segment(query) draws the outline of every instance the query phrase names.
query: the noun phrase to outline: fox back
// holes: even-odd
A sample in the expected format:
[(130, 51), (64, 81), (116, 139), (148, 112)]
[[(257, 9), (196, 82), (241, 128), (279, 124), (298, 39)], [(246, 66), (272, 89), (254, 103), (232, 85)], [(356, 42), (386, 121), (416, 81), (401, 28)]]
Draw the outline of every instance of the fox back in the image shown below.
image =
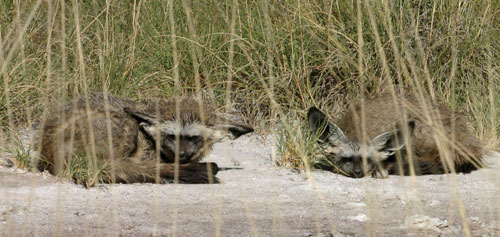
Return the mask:
[(469, 172), (483, 165), (481, 159), (485, 150), (468, 126), (466, 118), (460, 113), (454, 112), (443, 105), (438, 105), (422, 102), (412, 97), (396, 96), (386, 93), (353, 104), (341, 118), (337, 124), (333, 123), (320, 111), (313, 107), (309, 109), (308, 114), (309, 123), (313, 131), (320, 133), (320, 142), (332, 163), (350, 176), (361, 177), (370, 173), (377, 177), (385, 177), (389, 174), (436, 174), (450, 172)]

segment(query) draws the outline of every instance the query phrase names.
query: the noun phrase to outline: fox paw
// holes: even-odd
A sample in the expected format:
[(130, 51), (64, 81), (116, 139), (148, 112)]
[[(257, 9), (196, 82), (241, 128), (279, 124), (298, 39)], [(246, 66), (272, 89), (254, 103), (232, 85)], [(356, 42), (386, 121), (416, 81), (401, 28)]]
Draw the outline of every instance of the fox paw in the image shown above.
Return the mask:
[(389, 173), (388, 170), (384, 169), (376, 169), (378, 170), (374, 170), (376, 171), (372, 173), (372, 177), (375, 178), (380, 179), (384, 179), (389, 177)]

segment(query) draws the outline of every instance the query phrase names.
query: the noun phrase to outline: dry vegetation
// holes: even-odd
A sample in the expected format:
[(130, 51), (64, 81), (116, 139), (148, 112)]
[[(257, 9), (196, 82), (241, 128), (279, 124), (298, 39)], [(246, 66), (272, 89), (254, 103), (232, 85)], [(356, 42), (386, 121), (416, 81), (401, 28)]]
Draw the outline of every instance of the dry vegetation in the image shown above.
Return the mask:
[[(20, 169), (32, 169), (32, 151), (25, 138), (42, 124), (50, 108), (77, 96), (94, 91), (105, 91), (135, 99), (168, 97), (189, 94), (211, 99), (218, 112), (237, 112), (246, 122), (255, 126), (259, 132), (274, 135), (276, 147), (256, 155), (244, 149), (245, 159), (258, 157), (261, 164), (272, 155), (277, 165), (309, 170), (312, 165), (327, 161), (314, 159), (319, 153), (305, 120), (307, 108), (313, 105), (329, 112), (332, 119), (338, 119), (350, 101), (363, 95), (372, 95), (382, 91), (398, 90), (428, 100), (441, 102), (467, 115), (477, 137), (490, 149), (499, 150), (500, 144), (500, 0), (307, 0), (301, 1), (231, 0), (2, 0), (0, 6), (0, 166), (6, 158)], [(336, 218), (336, 225), (345, 229), (384, 229), (412, 218), (410, 214), (427, 212), (443, 219), (445, 228), (450, 229), (457, 223), (463, 226), (464, 236), (476, 235), (467, 228), (468, 217), (480, 219), (498, 231), (498, 182), (494, 175), (470, 174), (471, 180), (450, 175), (450, 181), (429, 176), (419, 177), (418, 188), (415, 176), (400, 180), (342, 179), (324, 172), (306, 173), (310, 179), (295, 182), (302, 177), (293, 173), (276, 176), (266, 167), (259, 167), (279, 182), (261, 182), (254, 169), (225, 174), (241, 189), (230, 190), (233, 186), (215, 185), (186, 186), (107, 185), (129, 199), (114, 198), (115, 193), (96, 189), (84, 190), (67, 183), (60, 186), (37, 186), (31, 179), (11, 188), (1, 187), (5, 198), (1, 206), (0, 224), (7, 226), (6, 233), (44, 233), (61, 234), (60, 230), (90, 234), (148, 233), (150, 225), (163, 227), (175, 234), (176, 224), (208, 235), (206, 225), (214, 225), (216, 235), (221, 235), (222, 217), (228, 217), (223, 227), (241, 234), (248, 218), (253, 235), (259, 234), (258, 214), (263, 213), (265, 224), (293, 220), (287, 229), (302, 228), (303, 224), (324, 228), (318, 214)], [(88, 157), (76, 156), (64, 175), (90, 187), (101, 180), (103, 164), (90, 164)], [(119, 222), (116, 210), (123, 207), (133, 222)], [(376, 218), (360, 220), (346, 220), (347, 214), (363, 213), (364, 217), (371, 217)], [(317, 174), (322, 185), (303, 189)], [(376, 216), (389, 217), (390, 224), (380, 224)], [(340, 202), (324, 202), (320, 189), (325, 190), (325, 201), (339, 198)], [(41, 197), (31, 189), (44, 190), (49, 194)], [(194, 208), (181, 215), (185, 203)], [(147, 231), (135, 233), (132, 227), (144, 227)], [(39, 225), (54, 221), (55, 227)], [(476, 227), (486, 233), (490, 230), (483, 226)], [(353, 202), (367, 207), (344, 205)], [(16, 175), (8, 182), (25, 177)], [(208, 199), (199, 199), (200, 192)], [(105, 232), (107, 227), (117, 232)]]
[[(433, 100), (445, 102), (452, 108), (466, 112), (472, 122), (478, 137), (491, 148), (498, 149), (500, 112), (498, 107), (500, 83), (500, 2), (488, 0), (468, 1), (355, 1), (349, 0), (327, 1), (186, 1), (160, 0), (110, 1), (13, 0), (0, 2), (0, 59), (2, 84), (0, 88), (0, 109), (1, 125), (8, 138), (1, 141), (16, 144), (15, 133), (18, 127), (40, 123), (48, 106), (91, 91), (107, 91), (132, 98), (167, 97), (182, 94), (195, 94), (212, 97), (220, 110), (237, 109), (247, 121), (264, 131), (279, 134), (277, 141), (281, 156), (277, 160), (280, 165), (289, 164), (296, 167), (308, 166), (314, 150), (304, 122), (305, 110), (312, 105), (330, 109), (332, 118), (338, 117), (347, 102), (363, 93), (371, 94), (395, 88)], [(18, 163), (26, 167), (26, 151), (19, 148)]]

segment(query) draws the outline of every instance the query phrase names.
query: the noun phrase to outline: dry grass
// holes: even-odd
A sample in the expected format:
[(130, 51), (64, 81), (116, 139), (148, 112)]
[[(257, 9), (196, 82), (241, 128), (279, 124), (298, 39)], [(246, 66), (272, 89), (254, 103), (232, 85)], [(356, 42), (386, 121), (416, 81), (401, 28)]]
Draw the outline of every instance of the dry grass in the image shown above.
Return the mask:
[(495, 90), (500, 87), (498, 80), (499, 55), (498, 4), (493, 1), (459, 2), (454, 3), (436, 1), (402, 2), (310, 1), (305, 3), (292, 1), (269, 3), (265, 1), (191, 2), (176, 4), (166, 1), (105, 2), (101, 1), (36, 1), (32, 3), (14, 1), (1, 4), (0, 18), (3, 23), (1, 31), (2, 49), (1, 54), (3, 82), (0, 113), (4, 125), (14, 126), (40, 116), (47, 104), (90, 91), (107, 91), (136, 98), (147, 97), (167, 97), (177, 94), (209, 93), (222, 106), (236, 105), (252, 122), (264, 125), (282, 120), (293, 120), (294, 111), (302, 111), (311, 104), (322, 104), (336, 108), (362, 92), (375, 93), (395, 85), (405, 90), (412, 90), (447, 102), (453, 107), (468, 112), (480, 137), (492, 145), (498, 141), (498, 110), (494, 106), (498, 100)]

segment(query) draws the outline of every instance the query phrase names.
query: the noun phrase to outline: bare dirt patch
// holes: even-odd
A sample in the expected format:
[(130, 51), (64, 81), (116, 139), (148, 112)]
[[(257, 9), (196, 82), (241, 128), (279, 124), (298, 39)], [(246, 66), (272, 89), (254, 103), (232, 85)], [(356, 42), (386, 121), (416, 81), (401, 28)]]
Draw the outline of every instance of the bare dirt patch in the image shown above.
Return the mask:
[(214, 236), (219, 234), (225, 236), (273, 235), (280, 236), (364, 236), (368, 234), (379, 236), (421, 235), (436, 236), (455, 236), (469, 233), (473, 236), (491, 236), (500, 235), (499, 209), (500, 183), (499, 154), (494, 154), (488, 158), (492, 167), (467, 174), (412, 177), (391, 176), (387, 179), (379, 180), (370, 178), (354, 179), (323, 171), (315, 171), (309, 174), (276, 167), (272, 160), (272, 140), (256, 136), (246, 136), (236, 140), (217, 144), (208, 159), (217, 162), (220, 167), (240, 168), (220, 171), (218, 176), (224, 183), (215, 185), (129, 184), (101, 185), (90, 189), (44, 174), (31, 173), (0, 166), (0, 236), (38, 235), (43, 236), (57, 234), (142, 236), (148, 235), (171, 236)]

